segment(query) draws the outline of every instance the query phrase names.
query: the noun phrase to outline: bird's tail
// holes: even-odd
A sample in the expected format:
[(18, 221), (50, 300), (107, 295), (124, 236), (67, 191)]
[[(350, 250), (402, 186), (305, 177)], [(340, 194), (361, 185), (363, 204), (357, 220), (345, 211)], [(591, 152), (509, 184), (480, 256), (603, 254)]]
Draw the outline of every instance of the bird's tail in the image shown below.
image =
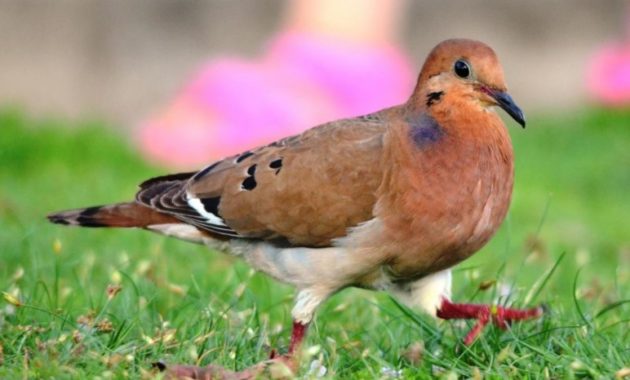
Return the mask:
[(86, 208), (57, 212), (46, 216), (52, 223), (88, 227), (145, 227), (158, 224), (174, 223), (179, 221), (172, 216), (158, 212), (150, 208), (134, 202), (128, 202), (102, 206), (95, 206)]

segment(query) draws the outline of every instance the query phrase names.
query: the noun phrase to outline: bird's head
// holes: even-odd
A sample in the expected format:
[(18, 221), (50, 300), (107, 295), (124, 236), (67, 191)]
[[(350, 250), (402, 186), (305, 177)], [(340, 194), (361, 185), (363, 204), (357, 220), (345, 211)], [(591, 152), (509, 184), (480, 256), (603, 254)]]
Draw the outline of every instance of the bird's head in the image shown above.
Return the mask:
[(525, 128), (525, 121), (523, 113), (508, 94), (502, 67), (494, 51), (487, 45), (477, 41), (465, 39), (451, 39), (442, 42), (435, 47), (428, 56), (422, 68), (414, 94), (415, 102), (421, 102), (429, 107), (440, 101), (442, 97), (455, 98), (473, 102), (485, 108), (493, 106), (498, 106), (504, 110), (516, 121)]

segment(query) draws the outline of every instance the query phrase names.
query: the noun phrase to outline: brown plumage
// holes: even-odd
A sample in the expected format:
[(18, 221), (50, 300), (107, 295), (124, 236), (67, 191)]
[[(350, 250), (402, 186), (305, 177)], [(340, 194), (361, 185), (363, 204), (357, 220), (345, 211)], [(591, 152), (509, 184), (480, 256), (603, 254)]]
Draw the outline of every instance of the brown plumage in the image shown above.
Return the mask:
[[(489, 319), (503, 327), (506, 321), (529, 318), (540, 314), (538, 309), (522, 311), (450, 303), (450, 268), (470, 256), (485, 244), (497, 230), (507, 213), (513, 185), (513, 153), (509, 136), (501, 120), (492, 108), (499, 105), (524, 127), (524, 116), (507, 94), (502, 70), (495, 53), (485, 44), (469, 40), (447, 40), (435, 47), (424, 64), (415, 90), (407, 103), (361, 117), (337, 121), (313, 128), (301, 134), (216, 162), (197, 173), (185, 173), (151, 179), (142, 184), (135, 202), (50, 215), (51, 222), (98, 226), (140, 227), (223, 248), (247, 261), (255, 268), (297, 287), (298, 293), (293, 313), (294, 329), (289, 356), (278, 359), (294, 365), (293, 356), (318, 305), (339, 289), (352, 286), (389, 291), (406, 303), (443, 318), (479, 318), (478, 324), (465, 341), (470, 344)], [(184, 375), (194, 373), (174, 366), (171, 374)]]

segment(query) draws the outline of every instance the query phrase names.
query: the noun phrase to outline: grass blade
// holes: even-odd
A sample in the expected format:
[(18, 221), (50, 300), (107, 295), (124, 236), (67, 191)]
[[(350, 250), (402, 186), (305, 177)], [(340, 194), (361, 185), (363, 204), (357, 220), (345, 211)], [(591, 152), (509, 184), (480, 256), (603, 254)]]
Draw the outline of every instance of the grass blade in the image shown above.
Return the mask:
[(582, 268), (578, 269), (574, 278), (572, 294), (573, 300), (577, 311), (584, 323), (590, 327), (592, 327), (591, 323), (586, 317), (579, 304), (579, 302), (577, 298), (577, 284), (579, 276), (580, 273)]
[(549, 280), (555, 272), (564, 258), (567, 252), (562, 252), (558, 258), (555, 262), (553, 266), (547, 273), (540, 283), (540, 285), (532, 287), (532, 289), (525, 298), (525, 303), (528, 304), (535, 301), (544, 288), (547, 284)]
[(622, 305), (630, 303), (630, 299), (625, 299), (627, 300), (623, 300), (615, 302), (607, 306), (602, 309), (596, 314), (594, 318), (596, 319), (614, 309)]
[(390, 297), (395, 306), (404, 314), (409, 318), (418, 326), (424, 331), (431, 335), (432, 338), (436, 338), (440, 336), (440, 334), (437, 329), (433, 327), (428, 324), (421, 318), (420, 318), (413, 312), (408, 308), (400, 303), (392, 297)]

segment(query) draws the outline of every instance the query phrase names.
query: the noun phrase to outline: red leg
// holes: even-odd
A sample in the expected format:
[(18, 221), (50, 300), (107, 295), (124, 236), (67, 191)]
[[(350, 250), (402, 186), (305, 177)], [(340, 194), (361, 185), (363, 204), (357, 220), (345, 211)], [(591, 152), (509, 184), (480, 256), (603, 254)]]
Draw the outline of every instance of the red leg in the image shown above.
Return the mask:
[(506, 308), (501, 306), (473, 304), (455, 304), (444, 298), (440, 307), (437, 312), (438, 317), (444, 319), (476, 319), (477, 323), (473, 327), (464, 339), (464, 344), (471, 345), (491, 319), (496, 326), (502, 329), (506, 328), (508, 323), (515, 321), (531, 319), (536, 318), (541, 316), (543, 311), (541, 307), (526, 309), (522, 309)]
[(464, 339), (464, 344), (468, 346), (472, 344), (476, 338), (483, 330), (489, 321), (489, 317), (486, 313), (478, 317), (478, 319), (474, 326), (471, 329)]
[(291, 338), (288, 354), (289, 356), (293, 356), (294, 353), (299, 350), (302, 342), (308, 329), (308, 324), (303, 324), (297, 321), (293, 321), (292, 333)]

